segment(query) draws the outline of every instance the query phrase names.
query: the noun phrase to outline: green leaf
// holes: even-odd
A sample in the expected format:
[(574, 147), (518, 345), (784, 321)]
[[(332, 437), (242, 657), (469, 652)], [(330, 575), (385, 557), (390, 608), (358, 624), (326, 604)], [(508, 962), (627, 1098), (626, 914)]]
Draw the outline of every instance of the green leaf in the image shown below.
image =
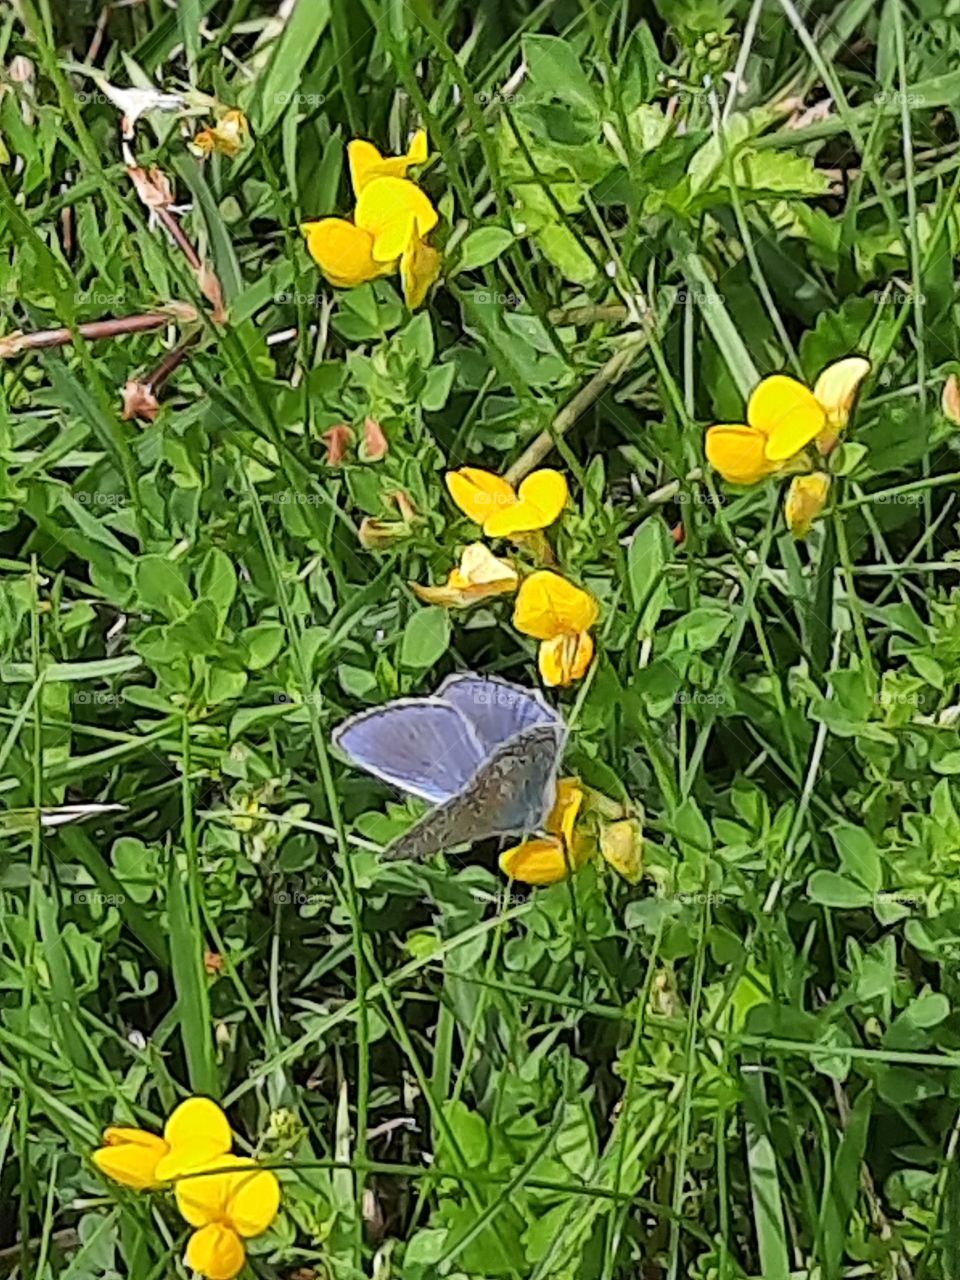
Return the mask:
[(460, 248), (460, 255), (457, 267), (457, 272), (466, 272), (491, 263), (503, 253), (515, 241), (512, 233), (504, 228), (496, 226), (478, 228), (467, 235)]
[(192, 605), (192, 598), (183, 572), (180, 566), (159, 555), (147, 555), (137, 560), (135, 570), (135, 587), (139, 601), (145, 611), (160, 614), (167, 618), (175, 618), (186, 613)]
[(600, 109), (597, 95), (584, 70), (581, 58), (567, 41), (557, 36), (525, 34), (521, 40), (522, 57), (528, 69), (530, 80), (537, 90), (557, 98), (566, 103), (597, 113)]
[(451, 627), (447, 613), (440, 607), (428, 607), (413, 614), (407, 622), (401, 642), (400, 661), (403, 667), (414, 670), (428, 670), (446, 653), (450, 643)]
[(808, 880), (807, 891), (810, 900), (821, 905), (843, 909), (857, 909), (870, 906), (875, 896), (862, 886), (844, 876), (829, 870), (818, 870)]

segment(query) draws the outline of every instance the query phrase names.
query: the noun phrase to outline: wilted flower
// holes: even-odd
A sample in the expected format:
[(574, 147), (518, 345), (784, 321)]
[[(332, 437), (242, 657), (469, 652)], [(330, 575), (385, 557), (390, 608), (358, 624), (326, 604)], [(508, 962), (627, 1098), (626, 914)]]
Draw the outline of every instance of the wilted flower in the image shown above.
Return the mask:
[(213, 127), (198, 132), (188, 145), (191, 151), (198, 156), (205, 157), (216, 152), (233, 158), (239, 153), (249, 135), (249, 124), (245, 115), (239, 109), (230, 109), (221, 116)]
[(465, 467), (446, 474), (445, 480), (451, 496), (459, 508), (475, 522), (481, 525), (485, 534), (491, 537), (513, 537), (546, 528), (558, 518), (568, 499), (568, 487), (564, 476), (555, 470), (543, 469), (535, 471), (522, 482), (517, 490), (506, 480), (496, 474), (477, 468)]
[(941, 406), (944, 416), (955, 425), (960, 425), (960, 381), (956, 374), (950, 374), (945, 382), (942, 393)]
[(365, 549), (381, 549), (410, 536), (419, 517), (413, 504), (408, 495), (402, 490), (397, 490), (386, 496), (396, 504), (400, 513), (400, 520), (386, 520), (366, 516), (361, 522), (358, 532), (359, 541)]
[(465, 608), (483, 599), (516, 591), (519, 584), (519, 574), (509, 562), (493, 555), (483, 543), (475, 542), (464, 548), (459, 565), (451, 571), (445, 584), (432, 587), (411, 583), (412, 590), (424, 602), (450, 608)]
[(625, 879), (631, 884), (638, 884), (643, 872), (643, 831), (642, 824), (638, 818), (629, 817), (601, 824), (600, 835), (600, 851), (604, 859)]
[(567, 685), (585, 674), (593, 657), (594, 645), (590, 632), (598, 617), (598, 605), (593, 596), (551, 570), (538, 570), (523, 581), (518, 594), (514, 615), (514, 625), (523, 633), (541, 641), (538, 656), (539, 669), (544, 682), (551, 686)]
[(353, 440), (353, 431), (347, 424), (338, 424), (331, 427), (321, 435), (326, 445), (326, 461), (328, 465), (339, 465), (344, 459)]
[(714, 425), (706, 432), (706, 455), (711, 464), (730, 484), (751, 485), (786, 468), (804, 464), (803, 451), (814, 441), (823, 456), (836, 445), (839, 433), (847, 424), (859, 386), (870, 370), (870, 362), (860, 357), (850, 357), (830, 365), (820, 374), (812, 391), (794, 378), (780, 374), (764, 378), (752, 393), (747, 408), (747, 424)]
[(372, 143), (356, 139), (347, 148), (356, 203), (353, 221), (330, 217), (302, 224), (309, 252), (332, 285), (339, 287), (353, 287), (399, 270), (405, 299), (412, 310), (421, 304), (440, 271), (441, 257), (424, 239), (438, 223), (438, 215), (427, 195), (405, 176), (410, 165), (423, 163), (427, 157), (426, 132), (419, 130), (404, 157), (383, 158)]
[(826, 473), (818, 471), (807, 475), (794, 476), (790, 484), (784, 506), (785, 516), (788, 526), (795, 537), (802, 538), (808, 534), (814, 522), (824, 509), (830, 489), (830, 478)]
[(363, 455), (367, 461), (379, 461), (386, 456), (389, 446), (386, 436), (380, 423), (371, 417), (366, 416), (364, 424)]

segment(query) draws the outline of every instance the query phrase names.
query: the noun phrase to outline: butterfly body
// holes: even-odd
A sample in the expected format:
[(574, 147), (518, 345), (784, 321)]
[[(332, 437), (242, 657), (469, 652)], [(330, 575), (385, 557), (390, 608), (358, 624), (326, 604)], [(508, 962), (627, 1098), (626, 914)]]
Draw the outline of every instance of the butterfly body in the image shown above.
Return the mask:
[(406, 792), (432, 801), (435, 806), (385, 851), (385, 858), (423, 858), (436, 851), (495, 836), (532, 832), (540, 828), (555, 799), (556, 778), (565, 739), (564, 721), (536, 693), (498, 679), (466, 674), (450, 677), (432, 697), (400, 699), (350, 718), (334, 731), (334, 743), (357, 765)]

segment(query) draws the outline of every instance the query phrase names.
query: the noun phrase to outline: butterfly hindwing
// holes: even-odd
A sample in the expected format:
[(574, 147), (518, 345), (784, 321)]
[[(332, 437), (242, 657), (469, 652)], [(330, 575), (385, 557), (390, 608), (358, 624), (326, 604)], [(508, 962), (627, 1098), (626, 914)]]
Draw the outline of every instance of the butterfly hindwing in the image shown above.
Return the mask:
[(506, 742), (493, 753), (464, 791), (435, 807), (389, 846), (382, 855), (387, 859), (422, 859), (438, 851), (495, 836), (531, 832), (540, 827), (554, 800), (557, 773), (563, 742), (562, 726), (548, 723), (534, 725)]

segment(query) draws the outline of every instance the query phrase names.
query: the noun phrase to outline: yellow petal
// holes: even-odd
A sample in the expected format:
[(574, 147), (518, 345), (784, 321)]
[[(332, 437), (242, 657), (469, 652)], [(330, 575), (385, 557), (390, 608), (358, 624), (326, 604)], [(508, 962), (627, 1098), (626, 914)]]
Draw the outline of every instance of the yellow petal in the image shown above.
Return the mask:
[(483, 543), (476, 542), (464, 548), (459, 566), (451, 571), (445, 584), (441, 586), (429, 587), (411, 584), (416, 595), (425, 602), (451, 608), (463, 608), (488, 597), (515, 592), (519, 583), (519, 575), (510, 563), (493, 555)]
[(569, 868), (562, 841), (558, 838), (544, 837), (526, 841), (503, 852), (499, 859), (500, 868), (510, 879), (532, 885), (546, 885), (559, 882), (567, 876)]
[(545, 684), (551, 687), (565, 686), (582, 677), (588, 669), (594, 653), (594, 643), (588, 631), (577, 634), (565, 633), (549, 640), (541, 641), (538, 653), (538, 667)]
[(354, 140), (348, 146), (348, 154), (352, 184), (355, 195), (359, 196), (364, 187), (374, 178), (386, 176), (405, 178), (410, 166), (424, 163), (428, 155), (427, 133), (421, 129), (416, 132), (405, 156), (385, 158), (373, 144), (364, 140)]
[(570, 849), (574, 846), (574, 827), (584, 800), (584, 793), (578, 778), (565, 778), (558, 781), (556, 798), (552, 809), (544, 825), (550, 835), (560, 837)]
[(413, 310), (422, 305), (430, 288), (440, 275), (442, 258), (440, 254), (415, 233), (410, 238), (401, 258), (400, 269), (402, 287), (405, 301), (409, 309)]
[(483, 525), (495, 511), (514, 505), (517, 500), (513, 487), (499, 475), (477, 468), (466, 467), (446, 473), (445, 480), (449, 492), (456, 505), (475, 523)]
[(164, 1137), (169, 1147), (169, 1153), (162, 1158), (157, 1167), (157, 1176), (164, 1181), (176, 1178), (181, 1174), (228, 1152), (232, 1145), (232, 1135), (228, 1120), (219, 1106), (207, 1097), (193, 1097), (179, 1105), (170, 1116), (164, 1128)]
[(830, 487), (830, 477), (822, 472), (817, 472), (812, 474), (796, 476), (792, 479), (785, 502), (785, 515), (788, 526), (795, 537), (802, 538), (808, 534), (812, 525), (825, 507)]
[(355, 213), (355, 224), (373, 237), (373, 258), (379, 262), (396, 262), (405, 251), (412, 233), (424, 238), (438, 222), (438, 214), (424, 192), (412, 182), (403, 178), (387, 176), (374, 178), (365, 184), (358, 196)]
[(306, 238), (308, 251), (330, 283), (337, 287), (353, 287), (371, 280), (390, 271), (391, 267), (375, 260), (373, 256), (373, 237), (345, 219), (325, 218), (317, 221), (304, 223), (301, 229)]
[(747, 418), (749, 425), (766, 437), (765, 454), (768, 461), (779, 462), (794, 456), (809, 444), (826, 426), (826, 414), (812, 392), (800, 382), (786, 375), (779, 374), (764, 378), (753, 392), (748, 403)]
[(846, 426), (860, 385), (869, 373), (871, 368), (870, 362), (862, 357), (848, 357), (826, 367), (820, 374), (814, 386), (813, 393), (826, 415), (829, 426), (839, 430)]
[(568, 500), (568, 487), (564, 476), (555, 470), (541, 469), (533, 473), (522, 482), (517, 493), (517, 503), (496, 512), (484, 523), (484, 531), (489, 537), (507, 536), (546, 528), (556, 520)]
[(643, 833), (641, 823), (636, 819), (630, 818), (604, 824), (601, 831), (600, 848), (603, 858), (625, 879), (632, 884), (637, 884), (642, 876)]
[(225, 1171), (241, 1165), (252, 1164), (249, 1158), (228, 1154), (215, 1157), (181, 1173), (175, 1184), (175, 1194), (178, 1210), (191, 1226), (199, 1227), (214, 1222), (226, 1220), (229, 1200), (232, 1189), (231, 1174)]
[(954, 425), (960, 425), (960, 381), (956, 374), (950, 374), (947, 378), (942, 389), (941, 404), (941, 410), (945, 417)]
[(706, 456), (710, 464), (728, 483), (740, 485), (752, 485), (767, 477), (775, 469), (765, 456), (766, 438), (758, 431), (744, 425), (718, 425), (707, 429), (705, 441)]
[(519, 590), (513, 620), (518, 630), (534, 638), (546, 641), (565, 634), (585, 632), (597, 621), (599, 605), (591, 595), (551, 570), (538, 570), (525, 579)]
[(93, 1153), (92, 1159), (97, 1168), (106, 1176), (130, 1189), (141, 1190), (159, 1185), (160, 1180), (157, 1176), (157, 1165), (168, 1150), (167, 1143), (160, 1137), (147, 1131), (134, 1128), (112, 1127), (104, 1132), (104, 1146)]
[(249, 1237), (260, 1235), (270, 1227), (277, 1215), (280, 1204), (280, 1185), (274, 1172), (254, 1167), (248, 1172), (239, 1172), (229, 1175), (230, 1183), (227, 1216), (232, 1227), (240, 1236)]
[(231, 1280), (239, 1274), (245, 1263), (246, 1253), (244, 1245), (236, 1233), (227, 1226), (217, 1223), (211, 1223), (194, 1232), (189, 1239), (184, 1260), (187, 1267), (210, 1280)]

